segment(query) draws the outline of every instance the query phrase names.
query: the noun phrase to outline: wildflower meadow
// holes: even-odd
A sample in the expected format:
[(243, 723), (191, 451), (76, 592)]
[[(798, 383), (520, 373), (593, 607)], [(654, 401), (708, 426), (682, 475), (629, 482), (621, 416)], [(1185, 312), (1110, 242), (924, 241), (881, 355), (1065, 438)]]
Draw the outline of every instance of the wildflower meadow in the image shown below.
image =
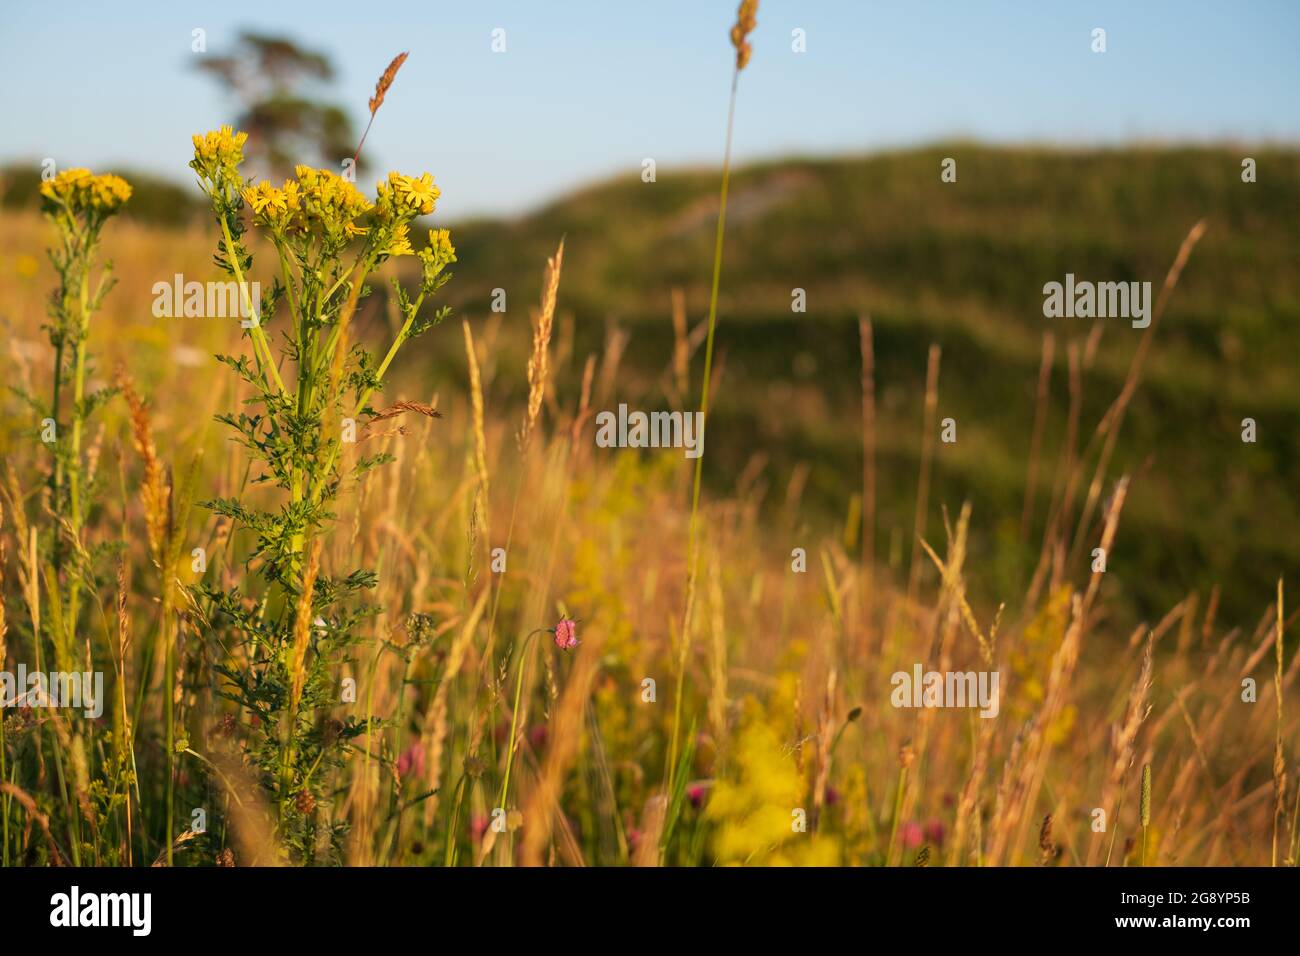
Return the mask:
[[(1300, 856), (1300, 703), (1296, 649), (1295, 383), (1291, 332), (1265, 331), (1296, 317), (1295, 213), (1300, 210), (1300, 152), (1227, 146), (1147, 157), (1111, 170), (1109, 155), (994, 153), (958, 142), (847, 166), (738, 164), (756, 76), (799, 54), (798, 12), (743, 0), (728, 31), (709, 35), (730, 84), (698, 93), (718, 107), (709, 167), (677, 175), (647, 167), (515, 222), (447, 221), (438, 156), (392, 171), (366, 164), (403, 149), (393, 104), (422, 94), (412, 75), (425, 53), (396, 29), (369, 101), (349, 74), (347, 108), (366, 122), (337, 158), (271, 147), (272, 117), (333, 115), (277, 94), (240, 117), (194, 115), (177, 194), (63, 157), (0, 215), (0, 321), (4, 326), (0, 504), (0, 863), (4, 868), (619, 867), (1024, 868), (1295, 867)], [(997, 181), (1001, 197), (1066, 166), (1127, 212), (1133, 232), (1045, 213), (1076, 201), (1036, 186), (1021, 215), (1001, 214), (970, 180)], [(861, 200), (864, 246), (801, 227), (801, 217), (839, 217)], [(192, 210), (179, 225), (136, 212), (149, 202)], [(1026, 334), (1001, 331), (992, 315), (1028, 311)], [(966, 267), (958, 236), (980, 244), (982, 267)], [(1042, 236), (1065, 233), (1068, 255), (1048, 255)], [(852, 281), (860, 251), (881, 272)], [(833, 299), (834, 327), (807, 325)], [(911, 253), (931, 264), (912, 281)]]

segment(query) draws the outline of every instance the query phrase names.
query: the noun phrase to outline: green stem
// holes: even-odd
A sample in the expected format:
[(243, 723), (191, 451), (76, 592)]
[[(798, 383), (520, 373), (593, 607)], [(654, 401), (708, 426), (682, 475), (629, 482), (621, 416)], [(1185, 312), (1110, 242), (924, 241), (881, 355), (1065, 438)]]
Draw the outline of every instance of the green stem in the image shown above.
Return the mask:
[[(408, 316), (377, 370), (376, 378), (381, 381), (398, 350), (405, 341), (415, 317), (424, 299), (422, 292), (411, 308)], [(318, 503), (325, 487), (326, 482), (333, 469), (340, 447), (339, 442), (335, 441), (331, 445), (323, 467), (312, 484), (311, 499), (313, 503)], [(372, 386), (366, 388), (360, 395), (351, 417), (359, 415), (376, 389)], [(328, 344), (325, 350), (327, 355), (331, 350)]]
[(165, 644), (164, 665), (166, 669), (165, 681), (164, 716), (166, 725), (167, 771), (165, 819), (166, 823), (166, 859), (168, 868), (173, 865), (173, 837), (176, 764), (174, 713), (175, 683), (175, 634), (171, 625), (172, 609), (171, 588), (169, 582), (164, 579), (162, 633)]
[[(701, 403), (702, 422), (699, 440), (702, 446), (710, 403), (710, 383), (726, 217), (736, 94), (739, 73), (738, 69), (734, 74), (731, 88), (720, 198), (720, 208), (715, 240), (714, 260), (710, 299)], [(696, 519), (700, 494), (703, 454), (696, 458), (692, 498), (691, 527), (692, 544), (695, 539)]]
[[(735, 108), (739, 74), (739, 68), (733, 74), (730, 92), (718, 220), (716, 232), (701, 400), (700, 447), (702, 451), (710, 405), (710, 386), (729, 184)], [(698, 509), (701, 489), (703, 453), (695, 459), (691, 510), (689, 525), (687, 600), (682, 627), (683, 659), (686, 655), (690, 637), (690, 620), (693, 610), (694, 590), (698, 567)], [(681, 721), (681, 698), (684, 687), (684, 661), (679, 681), (668, 767), (668, 792), (673, 789)]]
[(898, 782), (893, 809), (889, 840), (886, 849), (885, 863), (887, 867), (891, 863), (900, 818), (907, 777), (907, 766), (900, 767)]
[(457, 844), (456, 834), (465, 787), (469, 777), (463, 772), (456, 786), (454, 801), (449, 801), (449, 820), (447, 830), (447, 839), (444, 856), (444, 866), (449, 868), (455, 865)]
[[(496, 667), (495, 644), (495, 626), (499, 609), (504, 582), (504, 573), (492, 582), (493, 592), (492, 605), (489, 615), (489, 628), (483, 658), (484, 673), (494, 673)], [(530, 444), (526, 443), (521, 450), (519, 465), (516, 477), (512, 508), (504, 548), (508, 556), (511, 550), (521, 489), (526, 471)], [(475, 708), (478, 708), (486, 683), (485, 681), (476, 695)]]
[(537, 634), (549, 630), (545, 628), (538, 628), (529, 633), (524, 640), (517, 665), (516, 683), (506, 766), (498, 806), (505, 811), (508, 795), (513, 761), (516, 749), (523, 675), (527, 659), (527, 650), (533, 637)]
[(260, 346), (262, 360), (269, 371), (270, 377), (282, 397), (287, 393), (265, 335), (261, 327), (261, 316), (253, 316), (252, 305), (229, 226), (225, 217), (221, 216), (219, 220), (222, 231), (228, 261), (236, 279), (245, 311), (250, 319), (257, 323), (250, 327), (255, 349)]
[[(86, 361), (90, 320), (88, 297), (89, 259), (93, 243), (92, 237), (87, 245), (80, 275), (78, 300), (79, 318), (74, 378), (73, 419), (69, 474), (70, 506), (69, 518), (73, 537), (79, 546), (82, 526), (81, 499), (81, 466), (80, 455), (83, 425), (83, 406), (86, 370)], [(70, 634), (75, 634), (79, 609), (80, 576), (74, 573), (69, 582), (68, 604), (66, 620)]]
[[(74, 251), (80, 243), (81, 232), (76, 229), (75, 223), (69, 215), (66, 221), (66, 228), (62, 233), (64, 241), (62, 258), (56, 263), (59, 267), (61, 281), (60, 286), (61, 327), (55, 351), (52, 397), (52, 415), (56, 429), (56, 449), (53, 479), (53, 499), (56, 510), (60, 507), (63, 473), (63, 461), (57, 450), (63, 371), (63, 351), (67, 327), (67, 318), (70, 305), (70, 297), (68, 293), (68, 272), (73, 267)], [(61, 550), (56, 547), (54, 553), (56, 571), (61, 567)]]

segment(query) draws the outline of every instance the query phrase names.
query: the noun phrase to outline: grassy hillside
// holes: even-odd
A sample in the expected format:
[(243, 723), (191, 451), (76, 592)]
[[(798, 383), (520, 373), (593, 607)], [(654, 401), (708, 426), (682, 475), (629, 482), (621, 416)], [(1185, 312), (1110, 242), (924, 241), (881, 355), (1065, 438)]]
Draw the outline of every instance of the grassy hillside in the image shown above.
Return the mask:
[[(1156, 335), (1144, 381), (1125, 422), (1110, 474), (1134, 476), (1122, 535), (1108, 565), (1116, 605), (1156, 617), (1189, 592), (1220, 586), (1223, 612), (1246, 617), (1267, 602), (1277, 575), (1300, 570), (1300, 508), (1291, 492), (1300, 477), (1300, 395), (1293, 366), (1300, 349), (1300, 152), (1255, 149), (1259, 182), (1240, 182), (1241, 149), (1195, 148), (1088, 151), (995, 148), (959, 143), (858, 158), (784, 161), (741, 168), (733, 178), (717, 337), (722, 377), (709, 433), (705, 480), (718, 492), (749, 483), (771, 513), (783, 508), (792, 476), (801, 491), (799, 521), (821, 530), (848, 525), (863, 487), (859, 315), (873, 320), (878, 412), (878, 557), (905, 567), (910, 553), (919, 462), (927, 353), (932, 343), (942, 347), (937, 417), (957, 420), (957, 443), (937, 445), (928, 519), (929, 537), (939, 535), (942, 510), (973, 504), (972, 556), (987, 573), (976, 576), (986, 601), (1021, 593), (1034, 567), (1066, 429), (1069, 350), (1077, 345), (1082, 365), (1081, 451), (1122, 384), (1141, 334), (1124, 320), (1044, 319), (1042, 286), (1072, 271), (1080, 280), (1161, 282), (1185, 233), (1201, 217), (1209, 221)], [(696, 351), (689, 397), (674, 383), (672, 294), (680, 288), (697, 349), (704, 320), (717, 209), (717, 171), (660, 172), (656, 183), (641, 183), (638, 170), (591, 187), (516, 220), (454, 223), (459, 259), (447, 295), (459, 312), (477, 321), (500, 320), (494, 356), (504, 400), (523, 397), (528, 310), (539, 294), (540, 264), (566, 238), (556, 385), (561, 401), (576, 402), (585, 360), (626, 338), (617, 368), (603, 359), (596, 409), (627, 403), (646, 410), (695, 406), (702, 363)], [(148, 318), (152, 283), (179, 270), (203, 278), (210, 271), (211, 239), (197, 222), (172, 237), (153, 213), (163, 207), (188, 220), (192, 189), (143, 180), (127, 214), (141, 280), (122, 282), (112, 305), (139, 319), (128, 333), (138, 347), (163, 340)], [(47, 241), (43, 226), (20, 212), (0, 249), (9, 315), (39, 316), (50, 275), (34, 255)], [(1054, 337), (1049, 401), (1029, 533), (1021, 533), (1039, 366), (1047, 333)], [(464, 377), (463, 354), (451, 337), (431, 342), (424, 358), (398, 362), (412, 384)], [(188, 345), (207, 351), (226, 330), (187, 330)], [(367, 304), (368, 321), (382, 321), (386, 290), (379, 286)], [(1246, 416), (1258, 422), (1259, 442), (1242, 444), (1239, 425)], [(957, 158), (957, 183), (941, 183), (940, 162)], [(495, 288), (508, 292), (505, 316), (489, 312)], [(790, 310), (795, 288), (806, 290), (807, 312)], [(24, 205), (14, 176), (6, 205)], [(148, 265), (160, 247), (169, 258), (165, 268)]]
[[(166, 227), (144, 212), (108, 224), (95, 260), (113, 259), (115, 286), (86, 323), (71, 388), (95, 414), (48, 442), (44, 416), (59, 360), (40, 326), (89, 316), (40, 255), (60, 234), (27, 206), (0, 219), (0, 559), (5, 661), (107, 672), (104, 721), (66, 707), (34, 720), (24, 708), (0, 721), (0, 776), (9, 786), (0, 862), (243, 864), (278, 861), (466, 865), (525, 863), (1216, 864), (1294, 861), (1300, 838), (1274, 807), (1294, 808), (1287, 743), (1297, 740), (1296, 656), (1282, 645), (1297, 633), (1296, 386), (1298, 155), (1257, 153), (1261, 182), (1242, 185), (1231, 151), (1069, 154), (952, 146), (925, 152), (744, 168), (734, 181), (699, 537), (699, 577), (690, 574), (693, 464), (675, 450), (622, 451), (595, 446), (593, 414), (624, 403), (645, 410), (692, 408), (699, 383), (718, 174), (710, 171), (604, 183), (517, 221), (456, 225), (457, 275), (444, 290), (461, 315), (402, 347), (377, 393), (339, 395), (308, 327), (313, 285), (249, 231), (250, 276), (268, 288), (280, 272), (292, 288), (254, 337), (230, 317), (156, 314), (154, 284), (218, 279), (212, 222)], [(1152, 338), (1119, 321), (1044, 319), (1041, 287), (1063, 277), (1160, 282), (1191, 224), (1209, 223)], [(893, 674), (920, 666), (1002, 674), (999, 721), (952, 709), (898, 707)], [(395, 340), (390, 276), (413, 260), (385, 262), (353, 318), (340, 285), (326, 313), (362, 350), (340, 364), (351, 380)], [(869, 561), (856, 538), (863, 466), (858, 316), (874, 322), (880, 509)], [(956, 444), (926, 435), (934, 456), (924, 535), (946, 562), (945, 579), (909, 580), (930, 350), (942, 352), (932, 420), (955, 419)], [(1097, 452), (1088, 442), (1142, 342), (1153, 343), (1091, 526), (1073, 534)], [(1080, 481), (1058, 540), (1079, 546), (1042, 587), (1031, 586), (1049, 507), (1063, 474)], [(269, 399), (212, 354), (251, 356), (254, 345), (278, 363), (298, 403)], [(543, 262), (566, 239), (554, 335), (530, 336)], [(373, 398), (384, 413), (335, 446), (336, 413)], [(1044, 424), (1029, 527), (1020, 527), (1038, 408)], [(1101, 512), (1114, 539), (1105, 576), (1088, 569)], [(235, 412), (273, 416), (244, 442), (227, 425)], [(1044, 341), (1054, 343), (1045, 401), (1036, 399)], [(204, 834), (189, 830), (189, 807), (212, 808)], [(958, 183), (940, 183), (939, 160), (958, 157)], [(1257, 419), (1259, 443), (1241, 443), (1240, 420)], [(807, 573), (791, 573), (793, 547), (807, 549)], [(809, 831), (791, 828), (791, 810), (808, 807)], [(806, 291), (808, 312), (791, 313), (791, 290)], [(1242, 699), (1244, 675), (1258, 680), (1258, 702)], [(490, 312), (494, 288), (507, 291), (506, 313)], [(1109, 832), (1094, 831), (1092, 807), (1107, 812)]]
[[(1035, 512), (1041, 526), (1066, 419), (1068, 348), (1076, 341), (1085, 357), (1081, 434), (1086, 440), (1119, 390), (1141, 333), (1122, 320), (1104, 320), (1090, 349), (1091, 319), (1044, 319), (1042, 286), (1071, 272), (1080, 279), (1161, 282), (1185, 233), (1202, 216), (1209, 226), (1172, 298), (1111, 469), (1135, 475), (1125, 534), (1111, 560), (1112, 579), (1152, 614), (1188, 592), (1232, 579), (1224, 609), (1259, 607), (1277, 574), (1300, 566), (1300, 511), (1294, 498), (1300, 430), (1294, 362), (1300, 345), (1300, 256), (1295, 239), (1300, 212), (1300, 155), (1293, 151), (1191, 148), (1080, 152), (952, 144), (928, 149), (840, 160), (800, 160), (747, 167), (734, 180), (717, 336), (726, 374), (711, 428), (706, 476), (727, 486), (755, 454), (765, 457), (779, 493), (800, 461), (811, 465), (807, 498), (840, 522), (861, 483), (859, 314), (874, 321), (880, 425), (880, 555), (907, 553), (918, 468), (926, 355), (931, 342), (942, 346), (938, 415), (958, 420), (958, 442), (938, 446), (931, 519), (969, 499), (981, 526), (1001, 531), (979, 543), (974, 556), (1000, 570), (992, 579), (1013, 593), (1038, 545), (1021, 545), (1019, 532), (1044, 332), (1055, 335), (1049, 414)], [(614, 324), (630, 334), (623, 366), (641, 372), (644, 406), (653, 407), (672, 350), (671, 289), (683, 289), (692, 326), (704, 317), (717, 204), (715, 171), (664, 173), (651, 185), (632, 175), (579, 192), (515, 222), (464, 224), (454, 294), (462, 310), (483, 315), (494, 287), (507, 288), (511, 303), (536, 301), (537, 268), (560, 234), (567, 237), (562, 307), (574, 316), (576, 354), (568, 382), (576, 390), (583, 355), (599, 349)], [(946, 155), (958, 159), (957, 183), (940, 182), (940, 162)], [(1241, 182), (1242, 155), (1257, 159), (1259, 182)], [(1258, 444), (1241, 443), (1242, 418), (1258, 421)], [(791, 313), (793, 288), (807, 290), (807, 313)], [(619, 396), (642, 400), (624, 378)]]

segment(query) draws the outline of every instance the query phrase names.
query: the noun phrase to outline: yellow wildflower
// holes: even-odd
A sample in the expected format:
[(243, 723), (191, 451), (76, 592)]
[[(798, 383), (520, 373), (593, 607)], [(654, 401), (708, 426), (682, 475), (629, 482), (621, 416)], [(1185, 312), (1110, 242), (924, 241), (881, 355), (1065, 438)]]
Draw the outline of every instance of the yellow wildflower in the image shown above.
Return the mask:
[(274, 206), (281, 204), (277, 202), (277, 190), (268, 181), (263, 181), (253, 187), (246, 188), (241, 191), (241, 195), (246, 203), (251, 206), (255, 214), (259, 214), (271, 206), (274, 213)]
[(195, 150), (195, 158), (189, 165), (202, 175), (215, 180), (223, 173), (234, 176), (236, 169), (243, 161), (243, 148), (249, 136), (246, 132), (235, 133), (231, 126), (225, 125), (218, 129), (201, 135), (195, 134), (192, 138)]
[(284, 200), (286, 209), (292, 212), (296, 212), (300, 210), (300, 188), (299, 183), (295, 180), (286, 180), (281, 190)]
[(456, 262), (454, 245), (451, 240), (450, 229), (430, 229), (429, 234), (429, 247), (435, 254), (445, 257), (448, 262)]
[(296, 166), (301, 210), (307, 220), (319, 223), (328, 233), (351, 236), (361, 234), (366, 230), (353, 225), (353, 220), (373, 207), (353, 184), (330, 170), (301, 166)]
[(736, 734), (730, 772), (717, 780), (705, 814), (718, 824), (713, 846), (719, 863), (726, 865), (765, 865), (830, 866), (839, 863), (839, 843), (834, 837), (822, 833), (815, 842), (807, 838), (809, 798), (808, 788), (793, 755), (756, 701), (751, 698), (744, 703), (746, 714)]
[(52, 180), (43, 181), (40, 187), (41, 195), (48, 200), (70, 204), (75, 196), (92, 177), (91, 171), (84, 168), (75, 168), (62, 171)]
[(120, 177), (112, 174), (105, 174), (93, 177), (90, 184), (90, 198), (93, 206), (103, 210), (114, 211), (129, 199), (132, 193), (132, 188), (127, 181)]
[(426, 172), (419, 177), (408, 177), (395, 172), (390, 172), (388, 179), (397, 207), (408, 214), (415, 213), (426, 215), (433, 213), (437, 200), (440, 196), (440, 190), (434, 185), (432, 175)]
[(409, 225), (402, 223), (395, 227), (393, 235), (384, 251), (389, 256), (395, 256), (415, 255), (409, 239)]
[(424, 281), (427, 286), (431, 285), (440, 272), (450, 263), (457, 261), (449, 230), (445, 229), (430, 229), (429, 234), (429, 245), (418, 253), (423, 269)]
[(85, 168), (74, 168), (59, 173), (54, 179), (43, 182), (39, 189), (48, 206), (64, 206), (71, 214), (90, 213), (112, 215), (131, 197), (132, 187), (123, 178), (111, 174), (95, 175)]

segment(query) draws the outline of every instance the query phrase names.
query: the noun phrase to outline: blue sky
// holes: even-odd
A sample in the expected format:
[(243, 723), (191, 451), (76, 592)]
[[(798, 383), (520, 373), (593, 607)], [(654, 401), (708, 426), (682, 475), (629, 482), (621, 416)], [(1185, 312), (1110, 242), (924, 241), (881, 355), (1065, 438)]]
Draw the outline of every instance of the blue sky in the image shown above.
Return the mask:
[[(661, 169), (719, 161), (732, 56), (726, 35), (735, 13), (735, 0), (562, 0), (315, 2), (78, 2), (6, 4), (0, 12), (0, 161), (52, 157), (61, 165), (144, 169), (185, 179), (190, 134), (231, 120), (236, 105), (192, 67), (191, 30), (205, 28), (210, 52), (220, 53), (243, 27), (286, 33), (333, 56), (339, 68), (333, 98), (353, 108), (360, 128), (375, 79), (396, 52), (412, 51), (367, 140), (366, 152), (378, 167), (433, 172), (443, 191), (441, 217), (518, 213), (598, 177), (638, 172), (643, 157), (654, 157)], [(958, 137), (1007, 142), (1111, 143), (1132, 140), (1300, 140), (1300, 4), (1291, 0), (1067, 2), (1050, 0), (876, 2), (872, 0), (761, 0), (753, 63), (743, 74), (735, 146), (739, 159), (862, 151)], [(1092, 28), (1107, 29), (1107, 53), (1090, 52)], [(491, 53), (491, 30), (505, 28), (507, 53)], [(791, 30), (806, 30), (807, 53), (791, 52)]]

